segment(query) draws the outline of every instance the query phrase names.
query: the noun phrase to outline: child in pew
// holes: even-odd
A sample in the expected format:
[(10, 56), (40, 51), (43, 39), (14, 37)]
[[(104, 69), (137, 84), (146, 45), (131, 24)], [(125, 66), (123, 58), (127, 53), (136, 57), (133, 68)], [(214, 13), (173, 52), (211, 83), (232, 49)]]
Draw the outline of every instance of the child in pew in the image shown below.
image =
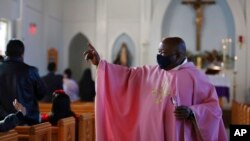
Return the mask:
[(20, 103), (15, 99), (13, 102), (13, 105), (18, 112), (10, 114), (4, 118), (4, 119), (0, 121), (0, 132), (6, 132), (10, 130), (15, 128), (24, 118), (24, 117), (26, 114), (26, 108)]
[(53, 92), (52, 106), (51, 113), (47, 114), (48, 113), (42, 113), (41, 116), (42, 122), (46, 122), (46, 121), (50, 122), (53, 126), (56, 126), (58, 121), (63, 118), (71, 117), (72, 116), (76, 118), (76, 114), (71, 110), (70, 103), (70, 99), (68, 95), (62, 90), (57, 90)]
[(48, 113), (43, 113), (41, 114), (41, 118), (42, 122), (47, 122), (47, 121), (51, 123), (53, 127), (54, 126), (57, 126), (57, 122), (61, 119), (73, 116), (76, 120), (75, 124), (76, 126), (75, 131), (76, 135), (75, 137), (76, 141), (78, 140), (78, 135), (77, 137), (78, 129), (78, 120), (77, 116), (71, 109), (70, 102), (71, 104), (69, 96), (66, 94), (64, 90), (56, 90), (53, 92), (52, 105), (51, 113), (47, 114)]

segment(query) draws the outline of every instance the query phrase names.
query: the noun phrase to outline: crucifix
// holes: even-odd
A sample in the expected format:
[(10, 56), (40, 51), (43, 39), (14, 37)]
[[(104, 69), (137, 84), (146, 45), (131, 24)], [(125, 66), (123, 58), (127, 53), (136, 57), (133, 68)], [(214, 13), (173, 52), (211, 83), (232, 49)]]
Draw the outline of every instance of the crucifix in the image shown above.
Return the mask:
[(186, 0), (182, 1), (182, 4), (188, 4), (192, 6), (193, 6), (194, 9), (196, 13), (195, 23), (196, 27), (196, 50), (199, 51), (200, 51), (201, 47), (200, 48), (201, 44), (201, 35), (203, 20), (203, 9), (205, 5), (208, 5), (215, 4), (215, 1), (211, 0), (207, 1), (209, 0), (204, 1), (200, 0)]

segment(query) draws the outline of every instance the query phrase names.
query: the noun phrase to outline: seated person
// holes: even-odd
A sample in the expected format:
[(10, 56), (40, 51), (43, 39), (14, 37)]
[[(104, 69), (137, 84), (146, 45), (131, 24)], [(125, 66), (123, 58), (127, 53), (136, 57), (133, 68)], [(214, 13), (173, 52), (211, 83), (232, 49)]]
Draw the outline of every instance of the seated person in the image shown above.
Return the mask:
[(10, 114), (4, 118), (4, 119), (0, 121), (0, 132), (5, 132), (10, 130), (16, 127), (22, 120), (26, 114), (26, 108), (20, 103), (15, 99), (13, 102), (13, 105), (18, 112)]
[(71, 103), (70, 100), (69, 96), (62, 90), (55, 90), (53, 94), (52, 103), (52, 107), (51, 112), (50, 114), (46, 114), (42, 113), (41, 116), (42, 122), (46, 122), (47, 121), (51, 123), (53, 125), (51, 126), (56, 126), (58, 121), (61, 119), (69, 117), (74, 117), (76, 121), (75, 124), (75, 137), (76, 141), (78, 140), (78, 119), (75, 113), (71, 110), (70, 103)]
[(58, 121), (63, 118), (72, 117), (70, 116), (76, 117), (76, 115), (72, 111), (70, 107), (70, 99), (68, 95), (62, 90), (57, 90), (53, 92), (52, 105), (51, 113), (49, 114), (44, 114), (44, 112), (41, 116), (42, 120), (42, 122), (46, 122), (46, 121), (50, 122), (53, 126), (56, 126)]
[(79, 82), (79, 95), (81, 99), (81, 101), (86, 101), (93, 102), (95, 98), (96, 93), (95, 92), (95, 83), (92, 79), (92, 76), (91, 71), (88, 67), (84, 72), (82, 76), (80, 81)]
[(50, 62), (47, 67), (48, 71), (49, 71), (47, 75), (43, 76), (42, 78), (47, 87), (48, 91), (49, 92), (45, 94), (45, 95), (41, 101), (43, 102), (47, 102), (51, 103), (52, 101), (52, 94), (55, 90), (62, 89), (63, 89), (63, 79), (62, 75), (56, 74), (56, 67), (57, 69), (56, 63), (52, 62)]
[(68, 93), (71, 102), (75, 102), (80, 100), (79, 96), (78, 95), (79, 91), (79, 87), (76, 81), (73, 79), (72, 79), (71, 75), (72, 77), (72, 72), (69, 68), (64, 71), (63, 80), (63, 90), (64, 90), (67, 95)]

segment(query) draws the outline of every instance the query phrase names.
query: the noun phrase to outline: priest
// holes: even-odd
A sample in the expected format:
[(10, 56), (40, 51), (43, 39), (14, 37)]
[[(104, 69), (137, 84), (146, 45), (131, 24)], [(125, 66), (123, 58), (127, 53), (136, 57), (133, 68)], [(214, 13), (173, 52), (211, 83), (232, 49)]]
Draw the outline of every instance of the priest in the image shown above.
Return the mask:
[(185, 41), (178, 37), (170, 37), (162, 40), (160, 44), (159, 53), (155, 56), (159, 65), (128, 68), (123, 66), (111, 64), (104, 60), (101, 60), (97, 52), (93, 46), (89, 43), (89, 48), (84, 54), (86, 60), (91, 60), (92, 64), (97, 65), (96, 92), (96, 137), (97, 141), (227, 141), (227, 137), (222, 119), (222, 112), (218, 102), (218, 99), (215, 88), (209, 81), (205, 74), (197, 69), (193, 63), (187, 61)]

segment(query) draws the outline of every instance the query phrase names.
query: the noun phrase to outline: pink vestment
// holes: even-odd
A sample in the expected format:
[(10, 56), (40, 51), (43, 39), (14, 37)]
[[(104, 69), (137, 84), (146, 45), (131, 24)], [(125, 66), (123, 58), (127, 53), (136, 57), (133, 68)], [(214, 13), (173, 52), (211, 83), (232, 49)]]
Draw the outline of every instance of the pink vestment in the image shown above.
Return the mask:
[(128, 68), (121, 66), (107, 63), (106, 61), (101, 60), (98, 66), (97, 74), (96, 93), (96, 140), (99, 141), (194, 141), (198, 140), (193, 124), (188, 120), (180, 120), (176, 119), (174, 113), (175, 105), (172, 99), (176, 99), (178, 105), (185, 105), (191, 107), (196, 118), (197, 124), (204, 141), (226, 141), (227, 139), (222, 119), (222, 113), (218, 103), (218, 99), (214, 87), (208, 80), (204, 74), (198, 71), (192, 63), (187, 63), (183, 65), (177, 70), (164, 71), (157, 66), (148, 66), (133, 68)]

